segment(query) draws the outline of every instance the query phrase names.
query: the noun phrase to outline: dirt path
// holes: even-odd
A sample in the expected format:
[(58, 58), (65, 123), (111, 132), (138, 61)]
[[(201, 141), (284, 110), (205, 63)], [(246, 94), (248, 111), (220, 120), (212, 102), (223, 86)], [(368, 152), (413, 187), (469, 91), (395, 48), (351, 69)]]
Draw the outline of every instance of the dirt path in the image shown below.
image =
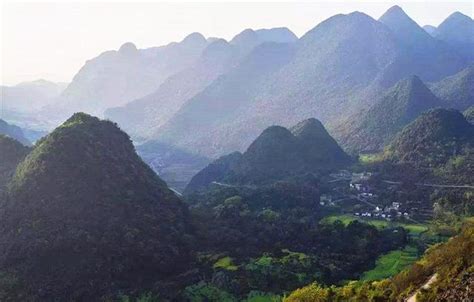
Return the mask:
[(421, 289), (428, 289), (431, 285), (432, 284), (437, 280), (437, 273), (433, 274), (427, 282), (421, 287), (411, 296), (405, 301), (408, 302), (415, 302), (417, 301), (416, 297), (420, 290)]

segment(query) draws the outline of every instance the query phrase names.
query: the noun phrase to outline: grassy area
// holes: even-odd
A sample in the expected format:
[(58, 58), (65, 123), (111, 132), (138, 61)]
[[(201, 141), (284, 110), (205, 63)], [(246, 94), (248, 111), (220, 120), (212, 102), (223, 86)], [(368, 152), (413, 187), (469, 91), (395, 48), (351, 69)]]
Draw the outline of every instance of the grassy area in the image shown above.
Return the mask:
[(223, 269), (231, 271), (235, 271), (239, 268), (233, 263), (233, 259), (229, 257), (224, 257), (220, 259), (213, 265), (213, 268), (218, 269)]
[(384, 255), (380, 256), (377, 260), (375, 268), (369, 271), (365, 272), (360, 280), (367, 281), (379, 280), (390, 277), (398, 273), (407, 267), (415, 262), (418, 259), (417, 248), (409, 245), (404, 248), (405, 249), (392, 251)]
[(338, 219), (346, 225), (355, 220), (366, 223), (370, 224), (378, 228), (395, 227), (399, 226), (404, 228), (408, 230), (412, 235), (418, 235), (423, 232), (427, 231), (428, 229), (427, 225), (421, 224), (414, 224), (406, 223), (394, 222), (383, 220), (374, 219), (366, 218), (361, 218), (349, 215), (336, 215), (332, 216), (325, 217), (322, 221), (322, 223), (332, 223)]
[(382, 161), (383, 159), (383, 153), (374, 153), (372, 154), (360, 154), (359, 157), (359, 162), (362, 164), (370, 164)]

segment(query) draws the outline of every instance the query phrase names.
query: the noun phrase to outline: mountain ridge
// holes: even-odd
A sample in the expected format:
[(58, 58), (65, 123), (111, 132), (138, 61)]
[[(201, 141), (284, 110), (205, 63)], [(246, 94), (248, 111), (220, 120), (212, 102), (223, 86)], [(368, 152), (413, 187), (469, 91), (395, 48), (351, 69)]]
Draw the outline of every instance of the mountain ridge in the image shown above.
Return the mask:
[(35, 147), (19, 165), (8, 187), (7, 201), (2, 204), (0, 232), (0, 268), (4, 273), (12, 274), (32, 300), (48, 300), (60, 298), (66, 300), (92, 300), (98, 297), (115, 299), (117, 292), (129, 293), (131, 289), (151, 289), (157, 281), (184, 269), (189, 258), (185, 237), (187, 232), (186, 207), (156, 174), (138, 157), (128, 136), (112, 123), (78, 112), (50, 134), (38, 142)]

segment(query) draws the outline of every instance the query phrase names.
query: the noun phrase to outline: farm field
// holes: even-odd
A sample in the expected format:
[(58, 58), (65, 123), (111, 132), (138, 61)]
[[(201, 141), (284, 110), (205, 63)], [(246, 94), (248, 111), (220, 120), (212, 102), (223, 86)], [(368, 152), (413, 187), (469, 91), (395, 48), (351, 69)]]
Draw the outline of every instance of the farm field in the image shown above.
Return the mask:
[(404, 249), (392, 251), (384, 255), (380, 256), (377, 260), (375, 268), (371, 270), (366, 272), (362, 275), (361, 280), (366, 281), (372, 281), (379, 280), (390, 277), (398, 273), (413, 263), (418, 259), (418, 255), (416, 247), (409, 245), (407, 245)]
[(339, 220), (345, 224), (343, 225), (347, 225), (351, 222), (355, 220), (369, 224), (370, 224), (378, 228), (393, 227), (399, 226), (404, 228), (409, 231), (411, 235), (418, 235), (428, 230), (428, 226), (424, 224), (413, 224), (409, 223), (393, 222), (384, 220), (376, 219), (369, 219), (356, 217), (349, 215), (335, 215), (333, 216), (329, 216), (324, 218), (321, 222), (324, 223), (332, 223), (337, 220)]

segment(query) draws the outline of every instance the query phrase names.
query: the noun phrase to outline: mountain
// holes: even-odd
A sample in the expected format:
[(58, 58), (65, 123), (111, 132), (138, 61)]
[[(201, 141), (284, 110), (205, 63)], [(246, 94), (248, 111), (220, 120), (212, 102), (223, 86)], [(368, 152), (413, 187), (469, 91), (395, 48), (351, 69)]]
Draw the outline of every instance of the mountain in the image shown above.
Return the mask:
[(203, 169), (193, 176), (189, 183), (186, 187), (184, 192), (187, 194), (197, 191), (202, 191), (206, 190), (211, 183), (215, 181), (223, 180), (240, 162), (243, 154), (239, 152), (235, 152), (230, 154), (222, 156), (211, 163)]
[(214, 81), (208, 86), (185, 103), (172, 118), (154, 133), (153, 138), (188, 151), (212, 158), (243, 148), (244, 144), (248, 145), (256, 135), (252, 132), (244, 134), (228, 129), (224, 129), (227, 137), (225, 144), (219, 141), (223, 134), (219, 132), (241, 115), (251, 104), (253, 95), (262, 88), (266, 79), (287, 63), (294, 53), (294, 45), (286, 43), (265, 43), (256, 47), (249, 55), (245, 56), (239, 64)]
[(380, 80), (383, 84), (387, 81), (399, 80), (411, 74), (415, 74), (425, 81), (437, 81), (445, 77), (453, 74), (459, 71), (469, 63), (466, 58), (456, 52), (453, 48), (429, 34), (414, 21), (398, 6), (393, 6), (383, 15), (378, 20), (385, 25), (392, 31), (403, 48), (401, 54), (381, 76)]
[(213, 182), (249, 185), (269, 183), (290, 177), (310, 173), (316, 173), (343, 167), (351, 163), (350, 157), (341, 149), (333, 138), (328, 133), (320, 121), (312, 118), (301, 122), (290, 129), (279, 126), (272, 126), (264, 130), (252, 143), (243, 154), (236, 152), (220, 158), (209, 165), (194, 177), (186, 189), (186, 193), (205, 189)]
[(430, 35), (405, 13), (401, 7), (395, 5), (388, 9), (379, 19), (379, 21), (389, 27), (396, 36), (399, 41), (408, 47), (416, 47), (421, 45), (419, 44), (431, 44), (434, 40)]
[(434, 37), (437, 29), (435, 26), (430, 25), (427, 25), (423, 26), (423, 29), (429, 34)]
[(255, 31), (251, 29), (247, 29), (243, 31), (234, 37), (229, 43), (233, 45), (238, 48), (240, 53), (246, 54), (258, 45), (265, 42), (288, 43), (292, 43), (298, 40), (295, 34), (287, 28), (272, 28), (270, 29), (260, 29)]
[(438, 82), (434, 83), (430, 86), (434, 94), (444, 101), (444, 106), (460, 110), (464, 110), (473, 105), (474, 105), (474, 65), (470, 65), (470, 66), (457, 73)]
[(83, 111), (95, 114), (102, 115), (105, 109), (124, 105), (131, 101), (149, 94), (156, 90), (166, 78), (187, 68), (193, 64), (208, 44), (207, 40), (200, 33), (193, 33), (178, 43), (171, 43), (165, 46), (142, 49), (137, 49), (135, 45), (129, 42), (122, 45), (119, 50), (106, 51), (97, 57), (87, 61), (75, 76), (72, 81), (55, 102), (55, 104), (44, 109), (42, 114), (54, 117), (59, 120), (77, 111)]
[(0, 103), (3, 103), (4, 109), (19, 112), (27, 112), (29, 113), (39, 109), (52, 103), (57, 96), (65, 89), (67, 84), (63, 83), (56, 83), (44, 80), (43, 79), (30, 82), (24, 82), (14, 86), (0, 86)]
[[(166, 284), (158, 282), (182, 271), (188, 260), (185, 236), (187, 229), (185, 206), (157, 175), (138, 157), (128, 136), (113, 124), (82, 113), (77, 113), (46, 137), (40, 140), (34, 149), (18, 167), (9, 185), (8, 198), (1, 208), (0, 243), (0, 270), (2, 274), (1, 282), (16, 280), (25, 295), (21, 300), (74, 300), (90, 301), (98, 299), (115, 300), (117, 293), (125, 294), (148, 290), (154, 286), (166, 288)], [(19, 300), (14, 296), (6, 296), (12, 300)], [(0, 288), (9, 288), (3, 283)]]
[(469, 107), (467, 110), (463, 111), (465, 112), (463, 113), (466, 119), (466, 120), (472, 124), (474, 124), (474, 106)]
[(16, 140), (4, 135), (0, 135), (0, 193), (0, 197), (2, 195), (6, 185), (10, 180), (17, 166), (29, 152), (29, 148), (23, 145)]
[(348, 150), (356, 153), (382, 150), (385, 145), (390, 142), (397, 133), (406, 125), (415, 119), (423, 112), (435, 107), (441, 106), (441, 102), (425, 85), (418, 77), (413, 76), (399, 82), (393, 87), (374, 105), (365, 112), (357, 113), (350, 117), (343, 123), (334, 129), (334, 132), (343, 146)]
[(3, 120), (1, 118), (0, 121), (0, 135), (3, 135), (8, 136), (18, 141), (22, 144), (26, 146), (31, 145), (31, 144), (28, 140), (24, 135), (23, 131), (20, 127), (13, 125), (9, 124)]
[(298, 41), (298, 37), (291, 31), (288, 28), (284, 27), (279, 27), (281, 28), (260, 29), (256, 30), (256, 32), (259, 38), (264, 42), (290, 43)]
[(455, 50), (463, 55), (470, 60), (474, 60), (474, 20), (467, 16), (459, 12), (456, 12), (451, 15), (439, 25), (435, 33), (436, 38), (445, 42), (452, 46)]
[(330, 169), (350, 163), (350, 159), (346, 153), (341, 148), (331, 135), (327, 131), (323, 125), (319, 120), (312, 118), (300, 122), (289, 129), (292, 133), (299, 141), (300, 152), (305, 163), (305, 169), (309, 169), (311, 171), (316, 171), (323, 168)]
[(285, 28), (253, 30), (248, 29), (239, 34), (229, 43), (222, 39), (215, 40), (205, 48), (197, 62), (190, 67), (170, 77), (153, 93), (130, 103), (123, 107), (113, 108), (106, 111), (106, 117), (119, 123), (122, 128), (135, 137), (148, 137), (164, 124), (189, 100), (220, 76), (227, 72), (245, 57), (255, 47), (266, 42), (291, 43), (298, 39), (292, 32)]
[[(277, 123), (287, 126), (312, 116), (323, 117), (327, 120), (338, 112), (349, 110), (347, 105), (354, 96), (354, 92), (370, 84), (381, 70), (390, 64), (396, 56), (397, 48), (393, 36), (386, 27), (363, 13), (353, 13), (348, 15), (337, 15), (323, 22), (306, 34), (290, 48), (284, 44), (264, 44), (250, 53), (246, 60), (229, 73), (212, 84), (181, 108), (171, 120), (156, 132), (156, 138), (213, 158), (237, 150), (241, 151), (250, 144), (254, 137), (269, 125)], [(193, 133), (188, 133), (190, 128), (194, 129)]]
[(418, 165), (440, 166), (444, 164), (453, 157), (463, 155), (472, 156), (474, 145), (474, 125), (470, 124), (460, 112), (452, 109), (433, 109), (423, 114), (403, 129), (391, 143), (386, 150), (386, 156), (394, 160), (405, 162), (413, 162)]
[[(243, 151), (259, 133), (272, 124), (289, 126), (309, 117), (316, 117), (332, 128), (341, 120), (375, 104), (381, 94), (401, 80), (415, 74), (423, 81), (437, 81), (459, 71), (467, 66), (466, 61), (446, 44), (430, 36), (398, 7), (391, 9), (378, 21), (362, 13), (356, 12), (345, 15), (336, 15), (320, 23), (292, 45), (292, 53), (274, 65), (270, 73), (264, 68), (264, 74), (247, 73), (242, 81), (234, 79), (232, 83), (230, 73), (215, 81), (183, 106), (171, 120), (155, 131), (153, 138), (208, 157), (213, 158), (236, 150)], [(259, 52), (258, 46), (248, 57), (255, 57)], [(233, 71), (245, 68), (243, 61)], [(262, 62), (269, 60), (267, 55), (261, 58)], [(249, 31), (248, 38), (256, 36)]]
[(156, 91), (144, 97), (133, 101), (122, 107), (108, 109), (105, 113), (106, 117), (117, 122), (132, 135), (141, 137), (148, 136), (172, 117), (186, 101), (194, 96), (219, 76), (232, 66), (236, 58), (236, 52), (230, 44), (223, 39), (212, 42), (203, 52), (197, 62), (190, 67), (167, 78), (159, 87)]

